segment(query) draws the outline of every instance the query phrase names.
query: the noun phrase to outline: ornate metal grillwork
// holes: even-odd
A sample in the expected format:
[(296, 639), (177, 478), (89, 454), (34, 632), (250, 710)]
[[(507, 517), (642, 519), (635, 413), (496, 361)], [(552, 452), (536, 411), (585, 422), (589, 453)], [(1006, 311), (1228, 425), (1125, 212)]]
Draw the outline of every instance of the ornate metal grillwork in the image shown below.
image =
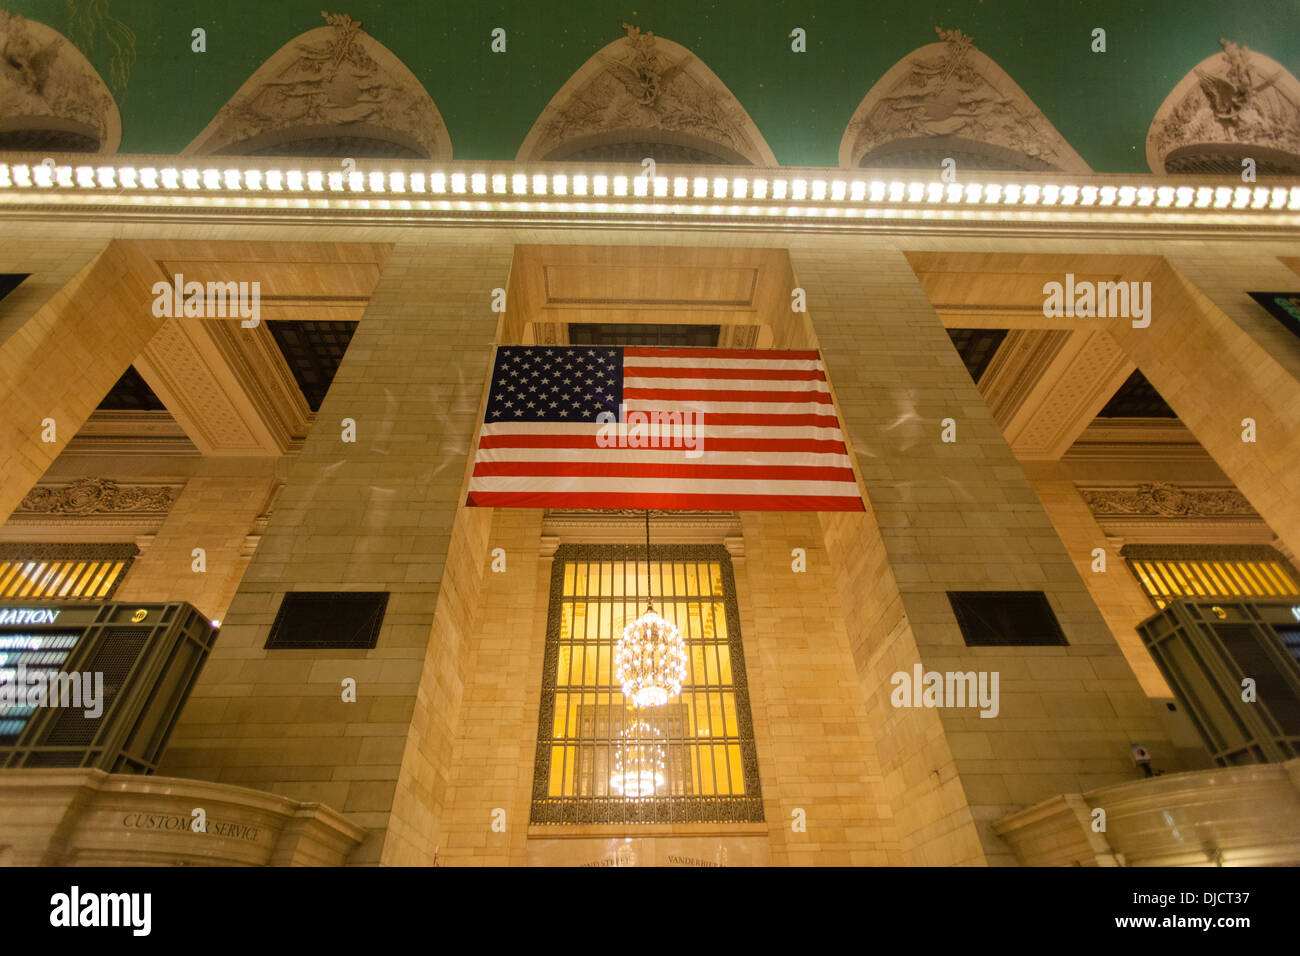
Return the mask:
[[(763, 811), (730, 554), (722, 546), (661, 546), (652, 548), (649, 575), (640, 545), (561, 545), (554, 555), (531, 815), (533, 824), (762, 822)], [(679, 698), (660, 708), (633, 709), (624, 698), (613, 674), (613, 650), (624, 625), (642, 612), (648, 600), (681, 630), (687, 644), (691, 670)], [(656, 747), (663, 747), (664, 781), (652, 796), (620, 796), (610, 781), (634, 726), (648, 723)]]

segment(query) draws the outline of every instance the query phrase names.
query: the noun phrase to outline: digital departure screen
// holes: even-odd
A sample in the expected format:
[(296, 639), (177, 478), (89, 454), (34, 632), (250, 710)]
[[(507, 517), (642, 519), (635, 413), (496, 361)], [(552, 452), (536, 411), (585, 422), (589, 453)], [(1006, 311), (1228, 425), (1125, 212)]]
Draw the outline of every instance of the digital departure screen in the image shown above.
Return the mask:
[(0, 743), (12, 743), (21, 734), (37, 705), (32, 701), (34, 688), (48, 685), (44, 675), (58, 673), (81, 637), (81, 632), (67, 633), (20, 633), (0, 634)]

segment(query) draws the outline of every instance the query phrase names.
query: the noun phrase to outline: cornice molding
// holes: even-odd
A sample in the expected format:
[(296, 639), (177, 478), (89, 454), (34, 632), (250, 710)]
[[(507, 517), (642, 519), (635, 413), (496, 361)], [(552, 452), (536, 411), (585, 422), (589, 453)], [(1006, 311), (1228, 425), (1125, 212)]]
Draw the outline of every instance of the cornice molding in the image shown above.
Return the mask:
[(1157, 481), (1134, 485), (1080, 486), (1079, 493), (1097, 518), (1135, 518), (1178, 520), (1205, 518), (1217, 520), (1236, 519), (1259, 521), (1260, 517), (1242, 493), (1235, 488), (1210, 486), (1188, 487)]
[(124, 515), (128, 516), (165, 515), (170, 511), (184, 483), (173, 482), (119, 482), (107, 478), (87, 477), (64, 484), (39, 484), (28, 493), (15, 511), (15, 517), (56, 516)]

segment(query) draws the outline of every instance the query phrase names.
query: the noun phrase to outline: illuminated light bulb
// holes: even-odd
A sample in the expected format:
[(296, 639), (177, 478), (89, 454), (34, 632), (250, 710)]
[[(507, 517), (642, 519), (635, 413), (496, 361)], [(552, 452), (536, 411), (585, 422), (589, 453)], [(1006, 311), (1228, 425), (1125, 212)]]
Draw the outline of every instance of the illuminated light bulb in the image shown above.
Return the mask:
[(247, 189), (260, 191), (262, 188), (262, 171), (257, 169), (250, 169), (244, 171), (244, 184)]
[(1175, 192), (1174, 187), (1159, 187), (1156, 191), (1156, 205), (1159, 207), (1168, 207), (1172, 205), (1175, 197)]
[(962, 186), (956, 183), (952, 183), (947, 186), (945, 198), (948, 203), (960, 203), (964, 194), (964, 190)]
[[(457, 194), (464, 194), (467, 188), (466, 177), (464, 173), (453, 173), (450, 178), (450, 184), (452, 193)], [(545, 177), (542, 177), (544, 183)]]
[(1149, 206), (1155, 201), (1155, 191), (1152, 187), (1147, 186), (1137, 189), (1137, 195), (1138, 205), (1144, 207)]
[(1088, 185), (1081, 188), (1080, 193), (1081, 204), (1090, 206), (1097, 203), (1099, 196), (1099, 190), (1097, 186)]
[(830, 187), (830, 198), (835, 201), (844, 200), (847, 194), (847, 183), (841, 180), (835, 180)]
[[(493, 174), (491, 178), (492, 190), (494, 194), (504, 194), (507, 190), (507, 177), (503, 174)], [(575, 184), (577, 178), (575, 176)]]
[(0, 163), (0, 188), (7, 188), (13, 185), (8, 164)]
[(1027, 184), (1023, 192), (1023, 203), (1029, 205), (1035, 204), (1039, 201), (1041, 190), (1037, 184)]
[(632, 181), (633, 187), (633, 194), (638, 197), (646, 197), (649, 193), (650, 187), (650, 183), (648, 179), (645, 175), (634, 176)]
[(1021, 197), (1022, 187), (1018, 184), (1005, 184), (1003, 192), (1003, 202), (1010, 204), (1014, 204), (1019, 202)]
[(1251, 196), (1251, 189), (1244, 187), (1237, 187), (1233, 197), (1232, 208), (1244, 208), (1249, 204)]
[(56, 169), (56, 182), (61, 187), (71, 187), (74, 185), (73, 174), (73, 169), (69, 166), (61, 166)]
[(77, 185), (82, 188), (95, 188), (94, 170), (91, 166), (76, 167), (75, 173)]
[(1215, 189), (1214, 194), (1214, 202), (1213, 204), (1215, 208), (1222, 208), (1228, 206), (1232, 198), (1232, 190), (1226, 187), (1220, 187)]
[(1256, 187), (1253, 192), (1253, 201), (1250, 208), (1258, 209), (1266, 207), (1269, 199), (1269, 190), (1264, 187)]
[(1287, 196), (1287, 190), (1283, 187), (1276, 187), (1272, 189), (1272, 198), (1269, 209), (1280, 209), (1285, 207)]
[(620, 175), (613, 178), (613, 191), (615, 196), (626, 196), (628, 193), (628, 177)]
[(911, 182), (908, 187), (908, 201), (911, 203), (918, 203), (924, 200), (925, 192), (925, 184), (920, 182)]
[(288, 190), (296, 192), (303, 190), (303, 172), (296, 170), (291, 170), (286, 173), (285, 179)]
[(1077, 202), (1079, 194), (1079, 187), (1072, 185), (1062, 186), (1061, 193), (1061, 205), (1073, 205)]
[(964, 192), (963, 199), (967, 202), (975, 203), (979, 202), (983, 191), (981, 186), (976, 183), (967, 184)]
[(548, 191), (548, 178), (546, 174), (542, 173), (532, 175), (531, 192), (535, 195), (546, 195)]
[(1209, 187), (1201, 187), (1196, 190), (1196, 195), (1195, 206), (1198, 208), (1204, 208), (1211, 205), (1214, 194), (1214, 190)]
[(219, 171), (215, 169), (204, 169), (201, 174), (201, 180), (203, 189), (219, 190), (222, 185), (221, 176)]
[(1290, 197), (1288, 203), (1287, 208), (1293, 210), (1300, 209), (1300, 186), (1294, 186), (1290, 188)]
[(511, 188), (512, 192), (518, 195), (522, 195), (527, 193), (527, 178), (525, 174), (517, 173), (511, 177)]
[(657, 197), (665, 197), (668, 195), (669, 183), (667, 177), (656, 177), (654, 181), (654, 195)]
[(622, 636), (616, 645), (613, 658), (615, 678), (621, 685), (624, 696), (641, 708), (660, 706), (677, 697), (687, 676), (687, 655), (685, 642), (676, 626), (655, 612), (649, 605), (646, 612), (625, 627)]
[(160, 180), (164, 188), (169, 189), (176, 189), (180, 187), (181, 181), (181, 175), (175, 168), (165, 168), (159, 174)]
[(426, 175), (422, 172), (415, 172), (410, 175), (409, 180), (409, 187), (411, 191), (422, 193), (426, 191)]
[(772, 197), (776, 200), (783, 200), (787, 198), (788, 184), (786, 180), (782, 179), (773, 180), (772, 187)]
[[(447, 182), (445, 173), (438, 172), (430, 175), (429, 180), (429, 191), (437, 193), (445, 193), (447, 188)], [(520, 186), (518, 191), (523, 191), (526, 187)], [(523, 178), (517, 176), (517, 180)]]
[(768, 184), (765, 179), (759, 178), (754, 180), (753, 184), (752, 195), (753, 199), (761, 200), (767, 197)]
[(327, 177), (327, 182), (328, 188), (332, 191), (342, 191), (344, 188), (343, 172), (339, 171), (331, 171)]
[(200, 188), (201, 181), (199, 170), (191, 168), (181, 171), (181, 181), (186, 189), (193, 190)]
[(389, 172), (388, 179), (388, 187), (391, 192), (406, 192), (405, 174), (399, 171)]
[(692, 193), (693, 197), (698, 198), (707, 197), (708, 191), (708, 180), (703, 177), (696, 177), (693, 182), (693, 189)]
[(942, 201), (945, 191), (944, 184), (939, 182), (932, 182), (927, 187), (926, 200), (933, 203)]
[(1176, 196), (1175, 205), (1178, 207), (1186, 207), (1191, 205), (1194, 199), (1196, 191), (1191, 187), (1178, 187), (1175, 191)]
[(895, 181), (890, 183), (888, 188), (889, 190), (888, 197), (890, 202), (896, 203), (902, 201), (905, 193), (906, 187), (904, 183)]
[(1100, 188), (1099, 200), (1099, 204), (1105, 206), (1114, 205), (1118, 191), (1116, 187), (1112, 185), (1105, 185)]
[(284, 187), (284, 174), (279, 170), (273, 169), (266, 172), (266, 180), (267, 188), (271, 190), (282, 190)]
[[(306, 183), (308, 191), (319, 192), (326, 188), (326, 180), (325, 173), (320, 170), (311, 170), (306, 173)], [(365, 178), (361, 173), (353, 172), (346, 177), (346, 183), (350, 191), (365, 191)]]
[[(470, 189), (474, 194), (481, 195), (487, 193), (487, 176), (483, 173), (475, 173), (470, 176)], [(563, 177), (557, 177), (557, 179), (563, 179)]]
[(996, 183), (985, 186), (983, 200), (988, 203), (998, 204), (1001, 200), (1002, 186)]
[(120, 185), (124, 188), (137, 188), (139, 184), (137, 176), (137, 170), (133, 167), (123, 167), (118, 169), (118, 178)]
[(373, 192), (385, 192), (385, 178), (382, 171), (372, 171), (367, 178), (368, 185), (368, 189)]
[(32, 184), (32, 176), (30, 168), (24, 164), (16, 164), (12, 169), (14, 180), (19, 187), (30, 187)]
[(808, 184), (805, 180), (797, 178), (791, 181), (791, 198), (797, 200), (803, 200), (807, 198), (808, 192)]
[(574, 174), (572, 185), (574, 195), (585, 196), (588, 190), (588, 177), (584, 174)]
[(1042, 203), (1045, 205), (1055, 205), (1059, 198), (1060, 192), (1060, 187), (1054, 184), (1050, 184), (1043, 187), (1042, 194)]
[(608, 193), (608, 178), (604, 175), (599, 174), (593, 177), (592, 185), (593, 187), (593, 194), (597, 196), (606, 196)]
[(1137, 190), (1131, 186), (1121, 186), (1118, 191), (1119, 200), (1118, 204), (1124, 208), (1133, 204), (1137, 194)]
[(883, 200), (886, 194), (887, 189), (886, 184), (880, 181), (872, 181), (869, 185), (869, 200), (873, 202), (879, 202)]

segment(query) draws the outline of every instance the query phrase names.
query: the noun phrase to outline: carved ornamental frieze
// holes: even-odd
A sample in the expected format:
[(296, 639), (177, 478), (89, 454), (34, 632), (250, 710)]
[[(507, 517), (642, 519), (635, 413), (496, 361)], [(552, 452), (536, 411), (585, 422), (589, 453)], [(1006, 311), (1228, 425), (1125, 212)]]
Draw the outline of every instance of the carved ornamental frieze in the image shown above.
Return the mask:
[(339, 138), (388, 139), (415, 154), (444, 159), (451, 156), (451, 144), (439, 112), (420, 82), (396, 56), (361, 28), (362, 23), (345, 14), (321, 13), (328, 25), (304, 32), (274, 54), (249, 78), (198, 137), (183, 152), (187, 154), (255, 152), (275, 146), (278, 141), (310, 136), (322, 139), (332, 132)]
[(180, 489), (178, 485), (146, 484), (121, 484), (109, 479), (90, 477), (75, 480), (68, 484), (50, 485), (39, 485), (28, 493), (17, 510), (16, 515), (55, 515), (72, 516), (126, 514), (166, 514), (172, 506)]
[(0, 9), (0, 127), (8, 149), (35, 149), (115, 152), (121, 139), (121, 123), (118, 108), (104, 81), (83, 54), (60, 33), (43, 24)]
[(1245, 497), (1234, 488), (1211, 488), (1191, 489), (1164, 482), (1151, 482), (1128, 488), (1081, 488), (1080, 493), (1096, 517), (1217, 518), (1258, 518), (1257, 514)]
[(624, 22), (627, 35), (598, 51), (554, 96), (525, 139), (517, 157), (520, 161), (556, 158), (576, 148), (623, 141), (657, 141), (695, 148), (737, 162), (775, 167), (776, 158), (748, 114), (719, 78), (684, 46)]
[[(891, 68), (867, 93), (850, 120), (840, 145), (839, 165), (857, 168), (868, 155), (907, 144), (914, 150), (924, 149), (928, 140), (941, 150), (961, 145), (966, 156), (982, 154), (985, 168), (1013, 168), (1089, 172), (1089, 167), (1017, 84), (995, 62), (975, 48), (972, 38), (960, 31), (935, 28), (940, 41), (919, 48)], [(888, 165), (887, 155), (871, 165)]]
[(1271, 58), (1226, 39), (1220, 39), (1221, 52), (1202, 61), (1180, 81), (1159, 108), (1148, 133), (1146, 150), (1149, 167), (1156, 173), (1217, 171), (1207, 164), (1219, 152), (1226, 171), (1240, 172), (1240, 159), (1255, 159), (1260, 172), (1300, 171), (1300, 80)]

